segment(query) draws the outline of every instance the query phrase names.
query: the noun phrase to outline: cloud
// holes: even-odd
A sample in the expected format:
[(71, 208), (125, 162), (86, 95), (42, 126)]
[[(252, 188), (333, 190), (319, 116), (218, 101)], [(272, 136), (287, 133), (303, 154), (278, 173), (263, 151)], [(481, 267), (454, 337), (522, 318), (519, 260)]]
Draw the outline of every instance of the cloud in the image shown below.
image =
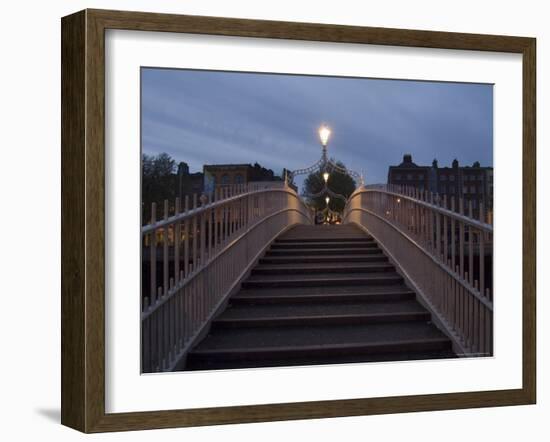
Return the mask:
[(433, 158), (438, 158), (440, 165), (449, 164), (455, 156), (463, 165), (479, 161), (485, 165), (493, 165), (492, 86), (475, 84), (365, 79), (271, 74), (232, 73), (207, 71), (154, 69), (149, 68), (142, 70), (142, 141), (144, 154), (167, 152), (177, 160), (188, 162), (194, 171), (209, 163), (259, 163), (274, 170), (303, 168), (313, 163), (321, 156), (316, 131), (321, 122), (327, 122), (334, 131), (329, 146), (329, 154), (357, 171), (367, 170), (367, 182), (385, 182), (388, 166), (399, 163), (404, 153), (411, 153), (417, 163), (430, 164)]

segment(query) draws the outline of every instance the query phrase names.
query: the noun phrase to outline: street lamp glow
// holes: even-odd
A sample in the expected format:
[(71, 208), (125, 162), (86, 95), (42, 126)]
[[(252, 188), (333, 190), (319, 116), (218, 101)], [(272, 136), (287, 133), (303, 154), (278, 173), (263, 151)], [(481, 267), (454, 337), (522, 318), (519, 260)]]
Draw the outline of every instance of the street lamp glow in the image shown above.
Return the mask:
[(327, 125), (322, 125), (319, 130), (319, 135), (321, 143), (324, 147), (326, 147), (328, 143), (328, 139), (329, 139), (331, 132)]
[(328, 182), (329, 174), (328, 172), (324, 172), (323, 174), (323, 178), (326, 184)]
[(330, 198), (327, 196), (325, 199), (327, 206), (329, 204)]

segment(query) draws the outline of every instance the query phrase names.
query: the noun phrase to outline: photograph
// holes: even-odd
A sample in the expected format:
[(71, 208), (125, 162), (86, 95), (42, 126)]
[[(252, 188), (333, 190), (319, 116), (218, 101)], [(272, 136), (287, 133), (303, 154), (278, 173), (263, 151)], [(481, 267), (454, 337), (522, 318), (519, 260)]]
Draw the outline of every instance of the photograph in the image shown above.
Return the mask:
[[(60, 60), (60, 111), (61, 133), (61, 167), (42, 167), (40, 172), (57, 174), (61, 197), (58, 221), (61, 307), (35, 290), (44, 306), (57, 308), (61, 326), (54, 333), (60, 352), (39, 344), (59, 373), (54, 383), (40, 382), (50, 404), (61, 381), (60, 424), (84, 433), (155, 430), (205, 426), (189, 430), (207, 432), (269, 422), (275, 428), (295, 420), (324, 435), (336, 422), (366, 420), (370, 434), (408, 438), (413, 424), (424, 439), (464, 426), (450, 421), (469, 414), (478, 421), (453, 434), (461, 440), (473, 431), (492, 439), (501, 422), (527, 422), (516, 433), (538, 425), (537, 340), (537, 254), (537, 199), (537, 51), (544, 26), (528, 30), (515, 9), (507, 21), (490, 9), (477, 15), (457, 9), (450, 28), (443, 13), (439, 23), (426, 23), (430, 8), (389, 8), (387, 16), (349, 14), (347, 19), (321, 7), (297, 12), (293, 2), (290, 15), (256, 14), (251, 10), (211, 11), (85, 9), (62, 15), (54, 64)], [(58, 317), (39, 308), (32, 322)], [(28, 330), (25, 343), (44, 337), (25, 327), (11, 328)], [(52, 206), (47, 200), (30, 197), (23, 200)], [(43, 263), (55, 261), (55, 243)], [(20, 134), (43, 136), (44, 130), (24, 131)], [(18, 247), (24, 256), (35, 249)], [(7, 235), (20, 245), (21, 235)], [(44, 142), (35, 146), (45, 156)], [(31, 194), (41, 186), (28, 185)]]
[(141, 301), (141, 373), (152, 373), (393, 362), (493, 356), (493, 84), (400, 79), (147, 67), (140, 70), (141, 178), (141, 293), (129, 293)]

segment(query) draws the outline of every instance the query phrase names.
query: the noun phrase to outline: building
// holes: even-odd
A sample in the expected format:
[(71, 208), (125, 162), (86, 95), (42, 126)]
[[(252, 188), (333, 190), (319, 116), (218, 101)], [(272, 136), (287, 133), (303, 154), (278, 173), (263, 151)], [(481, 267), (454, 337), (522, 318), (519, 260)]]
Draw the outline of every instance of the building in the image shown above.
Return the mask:
[(184, 162), (180, 162), (178, 166), (177, 175), (177, 180), (176, 184), (178, 187), (178, 191), (177, 193), (180, 198), (182, 198), (187, 195), (202, 194), (204, 190), (204, 180), (203, 173), (201, 172), (190, 173), (188, 164)]
[(215, 188), (232, 185), (245, 184), (250, 182), (283, 181), (281, 177), (275, 175), (273, 170), (264, 168), (257, 163), (253, 165), (249, 164), (227, 164), (203, 165), (203, 187), (205, 192), (212, 192)]
[(389, 166), (388, 177), (388, 184), (397, 184), (416, 188), (420, 190), (431, 190), (431, 184), (433, 180), (432, 173), (432, 168), (429, 166), (420, 166), (413, 162), (411, 154), (406, 154), (403, 156), (403, 160), (398, 166)]
[(423, 191), (430, 191), (441, 196), (446, 196), (449, 206), (452, 200), (457, 201), (463, 198), (466, 212), (471, 201), (474, 217), (479, 214), (480, 205), (483, 204), (485, 211), (492, 211), (493, 205), (493, 167), (483, 167), (477, 161), (471, 166), (460, 166), (457, 158), (453, 161), (451, 167), (439, 167), (438, 162), (434, 159), (431, 166), (420, 166), (414, 163), (410, 154), (405, 154), (402, 163), (396, 166), (390, 166), (388, 173), (388, 184), (393, 184), (413, 187)]

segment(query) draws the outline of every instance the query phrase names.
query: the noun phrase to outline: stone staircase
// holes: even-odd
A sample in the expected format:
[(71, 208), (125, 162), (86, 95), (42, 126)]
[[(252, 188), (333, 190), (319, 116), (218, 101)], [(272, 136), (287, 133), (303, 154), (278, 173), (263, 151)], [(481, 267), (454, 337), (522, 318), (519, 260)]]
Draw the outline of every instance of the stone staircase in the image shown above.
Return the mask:
[(214, 320), (208, 335), (192, 349), (187, 358), (185, 370), (197, 370), (382, 361), (425, 359), (455, 357), (450, 340), (430, 322), (431, 316), (415, 299), (415, 293), (409, 289), (373, 239), (353, 225), (321, 226), (295, 226), (276, 240), (243, 284), (241, 290), (230, 299), (228, 307)]

